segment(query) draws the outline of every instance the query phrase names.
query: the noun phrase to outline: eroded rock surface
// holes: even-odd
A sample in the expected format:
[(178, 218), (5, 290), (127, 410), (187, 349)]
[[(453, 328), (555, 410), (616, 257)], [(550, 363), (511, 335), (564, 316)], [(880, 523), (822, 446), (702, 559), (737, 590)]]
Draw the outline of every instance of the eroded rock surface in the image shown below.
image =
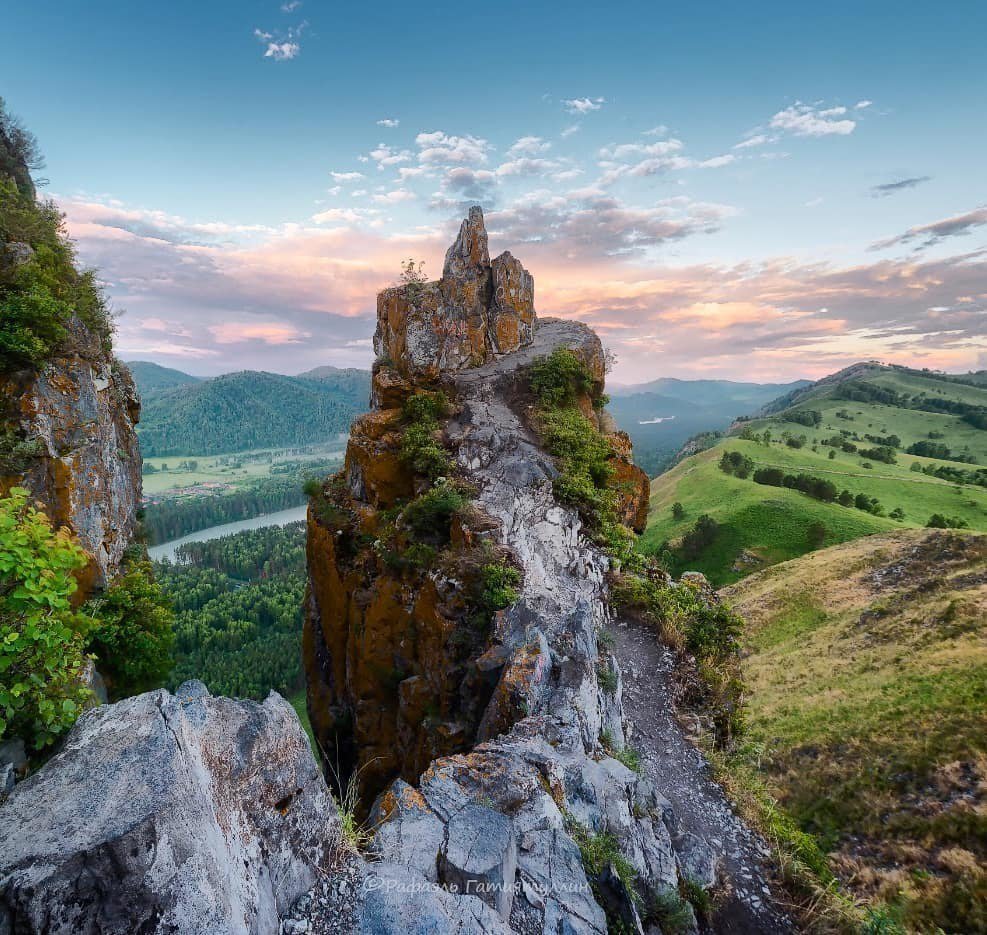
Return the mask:
[(207, 933), (276, 932), (282, 912), (312, 886), (339, 841), (339, 822), (335, 807), (293, 709), (282, 697), (272, 693), (263, 704), (210, 696), (200, 682), (189, 682), (173, 695), (160, 690), (94, 709), (81, 717), (61, 750), (43, 769), (18, 785), (0, 808), (0, 931), (40, 933)]
[(379, 361), (411, 380), (436, 380), (442, 373), (482, 364), (496, 356), (510, 353), (531, 342), (536, 321), (533, 278), (510, 253), (501, 254), (491, 262), (481, 208), (473, 207), (446, 255), (442, 278), (436, 282), (408, 284), (383, 291), (378, 297), (378, 322), (374, 342)]
[(0, 420), (33, 447), (28, 455), (0, 462), (0, 496), (15, 486), (24, 487), (41, 503), (55, 526), (68, 526), (92, 560), (81, 581), (80, 596), (85, 596), (92, 586), (102, 587), (114, 576), (136, 529), (136, 511), (141, 501), (141, 459), (135, 428), (140, 412), (139, 398), (129, 370), (102, 347), (99, 340), (79, 322), (73, 322), (64, 350), (42, 367), (0, 375)]

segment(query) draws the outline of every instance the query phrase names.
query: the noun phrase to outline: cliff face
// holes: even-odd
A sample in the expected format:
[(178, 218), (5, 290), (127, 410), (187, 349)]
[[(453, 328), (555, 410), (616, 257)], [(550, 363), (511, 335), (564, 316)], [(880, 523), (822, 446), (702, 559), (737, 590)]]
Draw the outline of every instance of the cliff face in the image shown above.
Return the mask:
[(28, 369), (0, 375), (1, 418), (10, 436), (20, 439), (20, 451), (0, 454), (0, 494), (16, 486), (25, 487), (43, 506), (55, 525), (69, 527), (92, 559), (83, 585), (103, 586), (113, 577), (136, 530), (136, 511), (141, 501), (141, 457), (134, 427), (139, 417), (140, 402), (131, 375), (81, 323), (73, 322), (65, 348), (41, 369)]
[[(93, 586), (102, 587), (113, 577), (136, 530), (136, 512), (141, 500), (141, 460), (135, 429), (141, 405), (128, 368), (113, 357), (108, 338), (98, 335), (82, 321), (75, 306), (69, 305), (70, 314), (54, 351), (41, 365), (12, 370), (0, 367), (0, 496), (15, 486), (25, 487), (44, 508), (55, 526), (69, 526), (91, 558), (77, 594), (83, 600)], [(0, 126), (0, 182), (13, 181), (22, 194), (34, 202), (35, 192), (22, 147)], [(0, 282), (14, 281), (36, 256), (33, 246), (8, 233), (6, 224), (0, 239)]]

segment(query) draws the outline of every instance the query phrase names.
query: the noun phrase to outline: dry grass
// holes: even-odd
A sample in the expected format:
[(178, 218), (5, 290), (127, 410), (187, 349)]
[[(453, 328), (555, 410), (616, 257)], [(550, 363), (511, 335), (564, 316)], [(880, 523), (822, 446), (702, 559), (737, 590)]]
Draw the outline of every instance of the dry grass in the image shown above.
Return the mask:
[(986, 928), (987, 876), (979, 869), (987, 858), (987, 761), (983, 750), (987, 705), (987, 536), (911, 530), (878, 536), (817, 552), (772, 568), (721, 592), (748, 620), (744, 674), (749, 690), (749, 744), (719, 765), (732, 778), (752, 812), (764, 814), (773, 801), (828, 852), (830, 867), (855, 900), (892, 906), (906, 928), (967, 932)]

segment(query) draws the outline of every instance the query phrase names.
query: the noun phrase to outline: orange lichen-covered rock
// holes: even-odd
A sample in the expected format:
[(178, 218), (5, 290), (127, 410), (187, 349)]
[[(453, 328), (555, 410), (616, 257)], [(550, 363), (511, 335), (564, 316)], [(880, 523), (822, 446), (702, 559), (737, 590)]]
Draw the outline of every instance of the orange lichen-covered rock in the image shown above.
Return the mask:
[(105, 584), (114, 576), (136, 532), (136, 512), (141, 502), (141, 459), (135, 429), (141, 403), (128, 368), (108, 354), (97, 337), (78, 321), (71, 321), (64, 350), (41, 369), (28, 369), (0, 375), (0, 426), (27, 445), (27, 454), (17, 458), (0, 457), (0, 496), (15, 486), (25, 487), (43, 507), (55, 526), (68, 526), (91, 559), (81, 578), (80, 595)]
[(386, 509), (401, 499), (410, 497), (414, 491), (413, 476), (400, 457), (399, 409), (372, 411), (353, 422), (345, 460), (345, 475), (353, 496), (376, 507)]
[(515, 351), (532, 343), (536, 321), (533, 278), (511, 254), (505, 253), (490, 262), (482, 210), (474, 206), (462, 224), (459, 235), (446, 254), (442, 278), (437, 282), (420, 283), (414, 282), (382, 291), (378, 296), (375, 347), (379, 359), (403, 377), (419, 382), (436, 380), (440, 374), (482, 364), (497, 356)]

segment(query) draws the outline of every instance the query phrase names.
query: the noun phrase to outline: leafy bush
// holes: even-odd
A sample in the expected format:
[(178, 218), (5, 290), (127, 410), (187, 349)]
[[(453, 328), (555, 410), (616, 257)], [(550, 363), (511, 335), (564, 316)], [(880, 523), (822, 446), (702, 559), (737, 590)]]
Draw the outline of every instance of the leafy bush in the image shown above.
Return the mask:
[(466, 504), (466, 498), (458, 488), (451, 484), (445, 483), (433, 488), (409, 503), (402, 512), (402, 522), (419, 536), (432, 544), (444, 544), (449, 541), (451, 520), (454, 514)]
[(880, 446), (870, 449), (861, 449), (859, 453), (861, 457), (887, 464), (896, 464), (897, 460), (894, 448), (887, 446)]
[(593, 380), (588, 368), (581, 358), (572, 350), (565, 348), (557, 348), (550, 355), (537, 358), (532, 365), (530, 373), (530, 388), (542, 406), (557, 408), (573, 405), (578, 395), (591, 395), (593, 388)]
[(174, 619), (170, 603), (160, 584), (155, 580), (150, 562), (143, 559), (129, 564), (102, 595), (88, 602), (85, 609), (100, 622), (91, 639), (89, 648), (96, 654), (99, 670), (106, 679), (110, 696), (116, 699), (160, 687), (173, 667)]
[(506, 564), (488, 563), (482, 567), (480, 576), (481, 584), (480, 601), (484, 609), (492, 613), (505, 609), (515, 603), (519, 598), (518, 589), (522, 582), (522, 576), (519, 570)]
[(803, 425), (810, 427), (816, 427), (822, 423), (822, 413), (814, 410), (797, 410), (784, 413), (784, 417), (785, 421)]
[(683, 558), (691, 560), (699, 557), (715, 540), (719, 531), (719, 524), (707, 514), (703, 514), (697, 520), (693, 527), (683, 537), (679, 551)]
[(737, 477), (741, 479), (746, 479), (754, 469), (754, 461), (739, 451), (724, 451), (719, 463), (719, 467), (723, 472)]
[(105, 302), (92, 272), (77, 272), (73, 249), (65, 233), (62, 216), (53, 202), (35, 203), (32, 194), (20, 191), (11, 178), (0, 178), (0, 244), (25, 243), (32, 249), (25, 261), (10, 267), (0, 278), (0, 369), (37, 366), (48, 360), (68, 336), (68, 325), (74, 314), (108, 346), (112, 328)]
[(42, 749), (71, 727), (91, 695), (81, 679), (88, 660), (84, 640), (94, 624), (91, 618), (72, 609), (71, 598), (78, 586), (73, 574), (87, 565), (87, 557), (65, 528), (54, 532), (46, 515), (29, 504), (28, 491), (15, 487), (7, 498), (0, 499), (0, 737), (10, 734), (23, 737), (33, 748)]
[(950, 517), (937, 513), (932, 515), (926, 524), (927, 528), (935, 528), (939, 529), (954, 528), (967, 528), (968, 524), (964, 519), (955, 517)]
[(453, 468), (448, 454), (435, 438), (440, 426), (439, 420), (448, 417), (451, 408), (447, 397), (441, 392), (418, 392), (409, 397), (402, 408), (402, 416), (406, 424), (401, 444), (401, 458), (415, 473), (423, 476), (434, 482), (437, 478), (448, 475)]

